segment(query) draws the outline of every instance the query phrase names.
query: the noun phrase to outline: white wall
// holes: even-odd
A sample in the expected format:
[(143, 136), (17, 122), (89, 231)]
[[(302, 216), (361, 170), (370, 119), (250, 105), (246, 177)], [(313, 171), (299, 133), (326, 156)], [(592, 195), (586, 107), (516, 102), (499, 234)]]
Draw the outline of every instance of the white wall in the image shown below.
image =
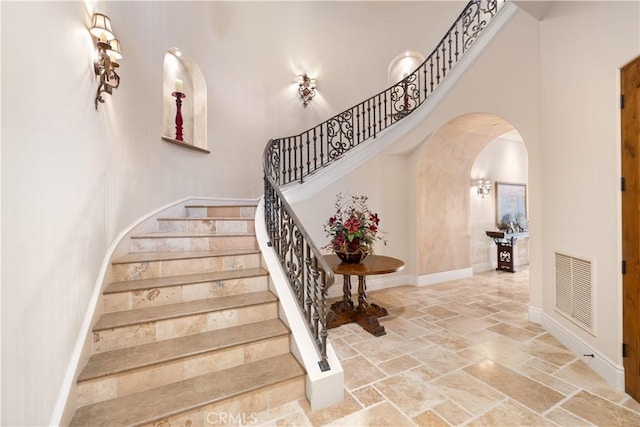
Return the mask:
[[(474, 272), (486, 271), (497, 267), (496, 252), (496, 245), (486, 234), (486, 230), (496, 230), (496, 182), (519, 183), (528, 184), (528, 162), (526, 146), (515, 131), (515, 134), (507, 134), (489, 143), (477, 156), (472, 167), (470, 180), (472, 185), (479, 178), (489, 179), (492, 183), (490, 194), (482, 198), (477, 194), (477, 187), (471, 186), (471, 225), (472, 265)], [(528, 264), (528, 238), (518, 240), (515, 250), (518, 255), (516, 258), (519, 264)]]
[(48, 423), (101, 261), (112, 234), (119, 194), (112, 170), (115, 145), (106, 140), (103, 121), (108, 112), (95, 113), (93, 103), (95, 88), (91, 60), (91, 42), (86, 29), (86, 10), (82, 3), (59, 3), (55, 7), (38, 3), (3, 3), (2, 8), (2, 259), (2, 425), (21, 424), (42, 425)]
[[(544, 290), (543, 313), (594, 348), (600, 355), (621, 366), (621, 306), (620, 173), (619, 68), (640, 54), (640, 3), (602, 1), (598, 2), (560, 2), (554, 5), (541, 23), (542, 165), (544, 173), (542, 179), (544, 230), (543, 276)], [(555, 313), (554, 272), (554, 251), (591, 258), (595, 261), (595, 338)], [(599, 31), (593, 31), (595, 22)]]

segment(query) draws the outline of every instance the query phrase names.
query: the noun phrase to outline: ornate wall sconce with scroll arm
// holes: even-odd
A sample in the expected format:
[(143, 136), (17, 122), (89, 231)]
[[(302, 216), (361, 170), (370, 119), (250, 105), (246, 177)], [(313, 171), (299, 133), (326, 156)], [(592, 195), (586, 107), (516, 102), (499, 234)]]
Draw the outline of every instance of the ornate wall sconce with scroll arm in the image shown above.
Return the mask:
[(119, 67), (117, 60), (122, 59), (119, 41), (112, 32), (110, 19), (106, 15), (98, 13), (94, 13), (92, 20), (92, 25), (89, 30), (95, 40), (97, 52), (94, 62), (94, 72), (99, 78), (99, 84), (96, 92), (95, 105), (96, 111), (98, 107), (98, 103), (104, 103), (104, 99), (102, 93), (112, 94), (113, 90), (118, 88), (120, 83), (120, 77), (115, 70)]

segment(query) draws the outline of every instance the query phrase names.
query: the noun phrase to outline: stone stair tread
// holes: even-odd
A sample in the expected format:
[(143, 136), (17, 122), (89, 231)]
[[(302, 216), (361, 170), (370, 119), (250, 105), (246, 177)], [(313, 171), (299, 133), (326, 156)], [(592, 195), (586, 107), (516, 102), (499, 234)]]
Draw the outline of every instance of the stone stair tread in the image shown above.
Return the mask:
[(154, 232), (136, 235), (131, 237), (132, 239), (147, 238), (176, 238), (221, 237), (226, 237), (243, 236), (241, 237), (252, 236), (256, 233), (248, 232), (193, 232), (171, 231), (163, 231), (161, 232)]
[(92, 330), (97, 331), (179, 317), (247, 306), (267, 303), (277, 301), (277, 298), (270, 291), (258, 291), (239, 295), (235, 295), (204, 299), (144, 308), (132, 310), (107, 313), (103, 314)]
[(304, 375), (304, 370), (291, 354), (284, 354), (178, 382), (110, 400), (82, 407), (78, 409), (70, 424), (72, 426), (130, 426), (147, 424), (189, 410), (204, 406), (265, 387), (293, 379)]
[(221, 250), (199, 251), (165, 252), (154, 252), (130, 253), (122, 256), (112, 261), (112, 264), (121, 264), (143, 262), (164, 261), (213, 257), (255, 254), (259, 253), (259, 249), (227, 249)]
[(218, 208), (241, 207), (257, 207), (260, 201), (243, 201), (239, 203), (225, 204), (201, 204), (185, 205), (185, 208)]
[(205, 217), (165, 217), (157, 219), (160, 221), (220, 221), (254, 221), (254, 218), (250, 218), (227, 216), (207, 216)]
[(96, 354), (92, 355), (85, 367), (78, 378), (78, 382), (90, 380), (118, 373), (150, 366), (200, 354), (285, 335), (290, 332), (281, 320), (276, 318), (264, 321), (237, 326), (166, 340)]
[(155, 288), (193, 284), (207, 282), (263, 276), (269, 275), (267, 271), (261, 268), (249, 268), (242, 269), (219, 271), (191, 274), (170, 276), (135, 280), (118, 281), (110, 283), (102, 294), (109, 294)]

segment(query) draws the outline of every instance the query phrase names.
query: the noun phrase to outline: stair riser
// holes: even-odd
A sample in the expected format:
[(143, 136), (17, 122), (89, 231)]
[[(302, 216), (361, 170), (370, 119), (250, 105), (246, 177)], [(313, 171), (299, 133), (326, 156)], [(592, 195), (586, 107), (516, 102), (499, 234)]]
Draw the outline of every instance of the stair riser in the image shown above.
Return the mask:
[(268, 290), (268, 279), (266, 275), (246, 278), (187, 284), (175, 286), (162, 287), (103, 295), (103, 308), (105, 313), (149, 307), (224, 296), (238, 295), (250, 292), (264, 291)]
[(260, 254), (256, 254), (236, 255), (170, 260), (139, 262), (120, 264), (115, 264), (112, 269), (113, 281), (134, 280), (163, 277), (187, 274), (193, 274), (206, 272), (225, 271), (246, 268), (256, 268), (260, 267)]
[(258, 425), (268, 420), (258, 420), (257, 415), (261, 412), (305, 397), (305, 381), (303, 376), (246, 393), (189, 411), (185, 412), (147, 424), (145, 427), (172, 426), (213, 426), (217, 425), (224, 426)]
[(269, 303), (193, 315), (103, 330), (93, 331), (93, 352), (97, 353), (169, 339), (234, 326), (276, 318), (278, 314), (276, 301)]
[(284, 335), (227, 349), (223, 349), (149, 367), (78, 383), (78, 405), (83, 406), (149, 389), (174, 382), (210, 373), (279, 355), (288, 353), (290, 349), (288, 336)]
[(225, 219), (193, 219), (189, 220), (185, 219), (160, 219), (158, 222), (158, 232), (196, 232), (205, 233), (209, 232), (226, 233), (244, 233), (253, 234), (255, 231), (254, 220), (242, 219), (233, 220)]
[(131, 238), (130, 253), (172, 252), (199, 251), (248, 249), (252, 250), (257, 248), (257, 243), (254, 235), (240, 236), (236, 235), (232, 236), (198, 237), (141, 237)]
[(212, 217), (235, 218), (239, 218), (254, 219), (256, 211), (256, 206), (209, 206), (203, 207), (186, 207), (187, 217), (190, 218), (205, 218)]

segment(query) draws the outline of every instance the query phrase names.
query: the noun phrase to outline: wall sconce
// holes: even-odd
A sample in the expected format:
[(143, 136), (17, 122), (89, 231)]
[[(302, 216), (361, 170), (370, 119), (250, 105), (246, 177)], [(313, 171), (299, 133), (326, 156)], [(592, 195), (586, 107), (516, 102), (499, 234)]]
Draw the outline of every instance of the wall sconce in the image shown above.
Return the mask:
[(306, 107), (316, 94), (316, 78), (311, 78), (305, 73), (297, 76), (297, 82), (299, 87), (298, 92), (303, 102), (304, 107)]
[(95, 104), (96, 111), (99, 103), (105, 103), (101, 93), (112, 94), (113, 89), (117, 89), (120, 83), (120, 78), (116, 71), (119, 66), (117, 60), (122, 59), (121, 49), (119, 41), (112, 32), (110, 19), (106, 15), (98, 13), (94, 13), (92, 20), (92, 25), (89, 31), (95, 39), (97, 51), (97, 56), (94, 62), (94, 71), (100, 80), (96, 93)]
[(490, 193), (491, 185), (491, 181), (490, 181), (486, 179), (482, 178), (477, 180), (476, 184), (477, 188), (477, 193), (480, 197), (484, 198), (486, 196)]

